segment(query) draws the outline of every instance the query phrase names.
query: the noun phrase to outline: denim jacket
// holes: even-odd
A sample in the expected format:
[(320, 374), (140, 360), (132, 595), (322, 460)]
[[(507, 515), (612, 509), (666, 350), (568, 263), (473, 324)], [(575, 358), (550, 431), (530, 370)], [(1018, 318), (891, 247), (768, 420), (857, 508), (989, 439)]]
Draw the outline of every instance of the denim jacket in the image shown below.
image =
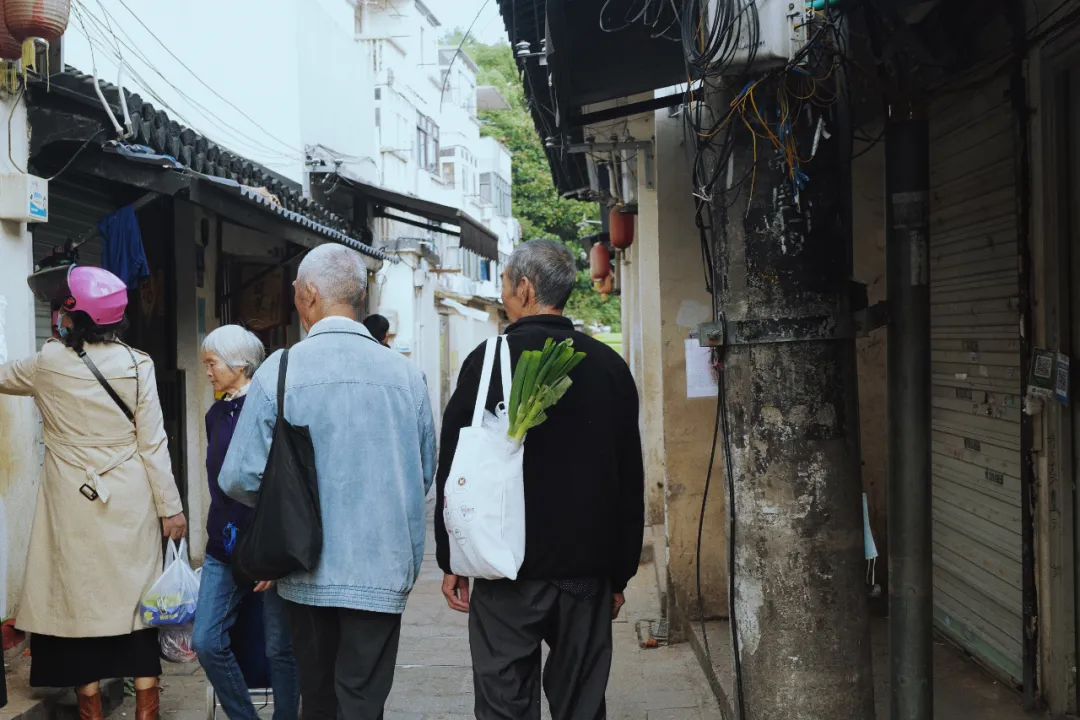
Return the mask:
[[(314, 325), (308, 337), (290, 350), (286, 382), (285, 416), (291, 424), (309, 427), (313, 441), (320, 494), (324, 539), (321, 561), (313, 573), (296, 573), (277, 584), (282, 598), (298, 604), (400, 614), (418, 575), (425, 548), (425, 498), (433, 480), (436, 455), (434, 422), (424, 377), (410, 360), (376, 343), (362, 324), (340, 317), (330, 317)], [(255, 504), (276, 421), (276, 392), (281, 353), (275, 353), (255, 374), (218, 482), (226, 494), (251, 506)]]

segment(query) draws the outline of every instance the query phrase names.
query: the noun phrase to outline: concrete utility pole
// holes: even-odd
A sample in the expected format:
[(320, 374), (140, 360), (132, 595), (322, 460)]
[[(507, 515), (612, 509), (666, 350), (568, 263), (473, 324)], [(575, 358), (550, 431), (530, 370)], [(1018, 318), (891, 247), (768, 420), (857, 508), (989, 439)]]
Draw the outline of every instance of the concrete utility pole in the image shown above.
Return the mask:
[[(728, 185), (747, 177), (736, 201), (734, 188), (714, 201), (716, 306), (723, 331), (724, 381), (734, 487), (734, 518), (728, 533), (734, 548), (733, 628), (742, 675), (743, 720), (873, 720), (874, 708), (862, 524), (856, 374), (851, 306), (850, 165), (844, 139), (851, 136), (835, 104), (831, 109), (806, 108), (791, 126), (804, 155), (816, 146), (804, 190), (796, 190), (783, 155), (759, 136), (757, 141), (736, 117)], [(776, 92), (767, 86), (756, 96), (761, 118), (777, 117), (776, 107), (763, 107)]]

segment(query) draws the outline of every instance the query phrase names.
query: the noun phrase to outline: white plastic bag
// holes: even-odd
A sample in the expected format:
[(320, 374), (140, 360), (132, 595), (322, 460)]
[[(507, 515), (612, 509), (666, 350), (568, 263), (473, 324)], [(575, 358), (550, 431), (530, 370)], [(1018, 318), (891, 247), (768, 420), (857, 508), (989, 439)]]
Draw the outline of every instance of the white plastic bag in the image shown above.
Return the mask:
[(196, 662), (197, 658), (193, 648), (193, 625), (160, 628), (159, 638), (161, 657), (167, 661), (180, 664)]
[[(524, 448), (507, 437), (509, 425), (506, 408), (511, 384), (510, 352), (504, 335), (487, 341), (479, 390), (475, 405), (472, 425), (461, 430), (444, 493), (444, 521), (450, 537), (450, 560), (452, 572), (463, 577), (489, 579), (515, 579), (524, 559), (525, 547), (525, 506), (522, 467)], [(485, 411), (497, 346), (501, 347), (500, 361), (503, 402), (494, 415)]]
[(197, 604), (199, 588), (199, 579), (188, 563), (186, 540), (181, 540), (179, 547), (170, 538), (165, 558), (163, 574), (145, 594), (140, 605), (144, 623), (150, 627), (176, 627), (190, 624), (194, 618)]

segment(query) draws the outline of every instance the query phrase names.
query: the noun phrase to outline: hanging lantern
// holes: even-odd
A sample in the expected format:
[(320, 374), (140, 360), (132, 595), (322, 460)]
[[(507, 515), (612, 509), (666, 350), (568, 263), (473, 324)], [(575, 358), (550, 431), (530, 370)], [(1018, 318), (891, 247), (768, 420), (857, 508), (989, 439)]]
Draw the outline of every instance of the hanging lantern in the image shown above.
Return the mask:
[(0, 61), (5, 60), (12, 60), (16, 61), (20, 59), (22, 51), (19, 41), (15, 39), (8, 30), (5, 19), (4, 4), (3, 0), (0, 0)]
[(635, 220), (633, 214), (622, 212), (620, 207), (616, 206), (611, 209), (609, 216), (609, 229), (610, 239), (612, 246), (618, 249), (625, 249), (630, 247), (634, 240), (634, 230)]
[(47, 46), (59, 40), (67, 29), (70, 12), (70, 0), (0, 0), (3, 4), (5, 21), (9, 32), (18, 41), (22, 42), (22, 57), (24, 73), (28, 70), (37, 71), (36, 60), (36, 42), (41, 41)]
[(611, 273), (610, 258), (610, 253), (605, 245), (597, 241), (590, 251), (590, 263), (591, 277), (594, 282), (609, 277)]

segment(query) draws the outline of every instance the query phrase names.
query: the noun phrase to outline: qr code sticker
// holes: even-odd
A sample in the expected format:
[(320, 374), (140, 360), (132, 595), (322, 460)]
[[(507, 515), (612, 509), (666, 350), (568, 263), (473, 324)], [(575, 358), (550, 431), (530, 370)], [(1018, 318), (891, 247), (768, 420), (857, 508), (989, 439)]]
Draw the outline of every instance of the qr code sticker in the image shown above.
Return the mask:
[(1055, 378), (1055, 392), (1064, 397), (1068, 397), (1069, 387), (1069, 373), (1062, 368), (1059, 368)]
[(1053, 374), (1053, 362), (1051, 357), (1047, 355), (1041, 355), (1036, 358), (1036, 361), (1034, 371), (1035, 376), (1044, 379), (1049, 379)]

